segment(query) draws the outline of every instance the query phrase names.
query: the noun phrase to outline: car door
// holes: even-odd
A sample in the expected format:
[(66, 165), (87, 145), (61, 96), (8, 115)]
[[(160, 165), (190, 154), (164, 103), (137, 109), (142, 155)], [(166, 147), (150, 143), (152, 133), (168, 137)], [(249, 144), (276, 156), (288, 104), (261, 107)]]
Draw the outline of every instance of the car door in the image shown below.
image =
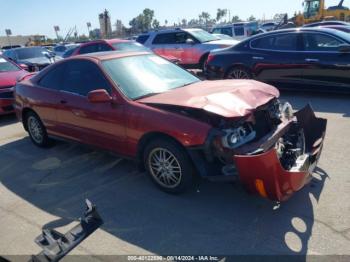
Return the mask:
[(60, 106), (59, 102), (60, 96), (60, 91), (59, 91), (62, 87), (64, 75), (65, 65), (63, 64), (58, 64), (45, 74), (34, 84), (36, 87), (35, 92), (32, 93), (33, 101), (36, 101), (33, 107), (35, 111), (40, 117), (44, 123), (49, 133), (59, 135), (60, 133), (59, 128), (59, 124), (57, 118), (57, 111)]
[[(197, 64), (202, 54), (196, 45), (200, 43), (195, 37), (190, 34), (186, 32), (181, 31), (176, 33), (175, 36), (176, 48), (175, 46), (176, 51), (175, 52), (177, 58), (179, 58), (182, 64)], [(190, 42), (187, 41), (190, 40)]]
[(304, 61), (302, 52), (301, 52), (301, 36), (297, 33), (290, 32), (286, 33), (272, 34), (256, 38), (250, 42), (250, 46), (251, 50), (250, 57), (254, 74), (257, 79), (258, 80), (272, 84), (279, 87), (290, 88), (294, 88), (302, 84), (302, 69)]
[(63, 82), (63, 87), (60, 93), (60, 101), (61, 107), (58, 113), (58, 120), (62, 128), (62, 132), (64, 137), (84, 143), (93, 145), (107, 149), (118, 153), (123, 154), (125, 150), (125, 127), (124, 108), (123, 104), (117, 105), (111, 102), (99, 103), (90, 103), (87, 98), (88, 92), (99, 89), (105, 89), (112, 96), (117, 95), (116, 91), (112, 88), (110, 83), (106, 78), (98, 66), (93, 61), (82, 59), (66, 62), (65, 75)]
[(329, 90), (336, 89), (340, 91), (350, 90), (350, 52), (341, 52), (340, 47), (344, 45), (350, 45), (344, 41), (344, 40), (326, 33), (314, 32), (305, 32), (303, 35), (303, 39), (305, 59), (305, 67), (303, 71), (303, 79), (304, 77), (306, 87), (313, 89), (322, 89), (326, 91)]
[(181, 58), (181, 57), (183, 50), (181, 46), (181, 44), (176, 43), (176, 34), (177, 33), (174, 32), (170, 33), (160, 33), (156, 35), (152, 43), (152, 45), (151, 49), (157, 54), (161, 56), (170, 57), (174, 57), (180, 60), (180, 64), (182, 63)]

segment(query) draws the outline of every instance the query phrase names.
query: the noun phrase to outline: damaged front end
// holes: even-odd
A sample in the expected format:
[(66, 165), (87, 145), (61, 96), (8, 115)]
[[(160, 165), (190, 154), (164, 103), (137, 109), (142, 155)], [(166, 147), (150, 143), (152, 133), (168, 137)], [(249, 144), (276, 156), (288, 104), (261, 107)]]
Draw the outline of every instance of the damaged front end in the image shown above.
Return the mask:
[[(201, 174), (212, 181), (225, 181), (240, 180), (247, 189), (251, 192), (272, 200), (281, 201), (288, 199), (293, 193), (299, 190), (310, 181), (312, 172), (316, 165), (320, 156), (326, 131), (327, 120), (316, 117), (310, 105), (295, 113), (288, 103), (281, 105), (278, 100), (274, 99), (267, 104), (258, 108), (251, 114), (239, 120), (227, 121), (225, 125), (215, 127), (210, 134), (204, 147), (190, 150), (190, 154)], [(199, 161), (201, 152), (205, 161)], [(217, 175), (220, 171), (221, 175)]]
[(274, 133), (263, 138), (254, 145), (247, 145), (241, 148), (233, 158), (238, 171), (241, 182), (247, 187), (250, 192), (257, 193), (262, 196), (272, 200), (281, 201), (286, 200), (295, 192), (301, 189), (307, 183), (311, 180), (311, 175), (318, 162), (322, 149), (328, 120), (316, 117), (310, 105), (309, 105), (295, 113), (293, 118), (285, 122), (281, 123)]

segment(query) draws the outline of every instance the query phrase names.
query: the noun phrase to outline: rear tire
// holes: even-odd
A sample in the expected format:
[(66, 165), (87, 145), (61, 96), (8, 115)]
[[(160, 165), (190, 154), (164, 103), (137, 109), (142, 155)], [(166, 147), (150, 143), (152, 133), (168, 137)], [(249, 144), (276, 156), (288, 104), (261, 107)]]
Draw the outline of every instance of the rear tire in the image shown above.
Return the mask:
[(153, 182), (162, 190), (166, 192), (175, 194), (183, 192), (194, 184), (194, 169), (189, 157), (183, 148), (173, 141), (166, 139), (156, 139), (148, 144), (145, 149), (143, 158), (145, 167)]
[(48, 147), (50, 144), (50, 140), (47, 134), (47, 133), (46, 129), (38, 115), (33, 112), (28, 112), (25, 116), (25, 123), (27, 127), (29, 135), (31, 140), (36, 146), (41, 147)]
[(230, 68), (226, 74), (225, 78), (228, 79), (252, 79), (252, 75), (250, 71), (247, 69), (241, 66), (238, 66)]
[(206, 54), (202, 56), (199, 63), (200, 65), (200, 69), (201, 69), (203, 73), (205, 73), (206, 67), (206, 62), (208, 58), (209, 54)]

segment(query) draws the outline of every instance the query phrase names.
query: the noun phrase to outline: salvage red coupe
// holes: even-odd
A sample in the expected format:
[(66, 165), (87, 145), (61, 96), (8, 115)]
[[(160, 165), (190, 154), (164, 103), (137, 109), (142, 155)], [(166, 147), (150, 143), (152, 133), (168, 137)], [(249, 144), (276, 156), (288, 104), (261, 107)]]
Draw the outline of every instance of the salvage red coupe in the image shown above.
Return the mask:
[(0, 115), (11, 114), (9, 113), (14, 113), (13, 102), (14, 104), (13, 91), (13, 87), (15, 86), (17, 81), (21, 79), (29, 73), (14, 63), (1, 56), (0, 57)]
[(15, 92), (15, 107), (18, 118), (22, 121), (34, 144), (42, 147), (48, 145), (51, 137), (58, 137), (83, 143), (109, 150), (126, 157), (137, 159), (145, 168), (155, 184), (168, 193), (178, 193), (190, 187), (196, 175), (213, 180), (239, 180), (252, 192), (273, 200), (283, 201), (299, 190), (310, 180), (312, 172), (320, 156), (327, 124), (326, 120), (316, 117), (309, 105), (294, 114), (290, 104), (281, 104), (278, 99), (279, 93), (274, 87), (260, 82), (245, 80), (202, 81), (176, 65), (156, 55), (145, 52), (106, 52), (73, 57), (57, 62), (30, 79), (17, 84)]

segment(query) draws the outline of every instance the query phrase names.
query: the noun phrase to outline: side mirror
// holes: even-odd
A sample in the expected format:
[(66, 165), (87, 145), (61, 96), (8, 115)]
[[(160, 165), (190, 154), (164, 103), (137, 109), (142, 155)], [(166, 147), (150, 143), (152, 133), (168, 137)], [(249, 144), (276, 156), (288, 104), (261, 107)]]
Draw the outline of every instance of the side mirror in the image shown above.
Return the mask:
[(195, 43), (195, 41), (193, 39), (189, 38), (187, 39), (186, 40), (186, 44), (194, 45)]
[(25, 64), (21, 63), (20, 65), (19, 63), (19, 67), (20, 67), (25, 70), (28, 71), (29, 69), (29, 67)]
[(349, 53), (350, 51), (350, 45), (340, 45), (338, 50), (340, 51), (338, 52), (345, 53)]
[(99, 90), (94, 90), (89, 92), (87, 96), (88, 101), (91, 103), (102, 103), (111, 102), (112, 100), (112, 98), (105, 89), (97, 89)]

